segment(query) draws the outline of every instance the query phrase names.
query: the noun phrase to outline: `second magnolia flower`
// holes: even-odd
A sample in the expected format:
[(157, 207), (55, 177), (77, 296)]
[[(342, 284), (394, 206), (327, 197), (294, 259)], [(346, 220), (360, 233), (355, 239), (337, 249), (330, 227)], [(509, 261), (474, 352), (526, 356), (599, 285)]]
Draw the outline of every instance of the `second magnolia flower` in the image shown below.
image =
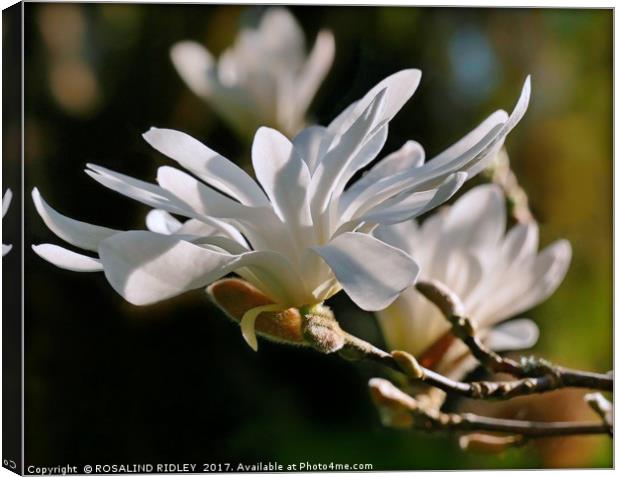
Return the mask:
[[(355, 174), (370, 164), (382, 149), (387, 137), (388, 123), (416, 90), (422, 73), (413, 69), (400, 71), (377, 84), (364, 97), (347, 108), (328, 127), (314, 126), (303, 130), (290, 141), (278, 131), (263, 127), (256, 132), (252, 148), (252, 162), (258, 183), (229, 160), (182, 132), (153, 128), (144, 135), (147, 142), (191, 173), (169, 166), (158, 168), (157, 184), (148, 183), (90, 164), (86, 172), (103, 185), (154, 208), (148, 218), (149, 231), (122, 231), (84, 223), (65, 217), (50, 207), (35, 188), (32, 195), (38, 212), (51, 230), (68, 243), (98, 255), (88, 256), (51, 244), (33, 246), (37, 254), (60, 267), (85, 272), (103, 271), (115, 290), (136, 306), (154, 303), (206, 285), (234, 271), (271, 299), (270, 311), (320, 304), (342, 289), (364, 310), (380, 310), (394, 301), (400, 293), (414, 283), (419, 269), (412, 256), (370, 235), (377, 225), (398, 223), (417, 216), (443, 203), (459, 189), (463, 182), (485, 168), (502, 146), (506, 136), (525, 112), (529, 98), (529, 78), (512, 115), (498, 110), (462, 139), (426, 163), (422, 146), (412, 141), (380, 161), (358, 181), (346, 187)], [(170, 214), (190, 219), (181, 223)], [(253, 322), (256, 313), (243, 318)], [(255, 347), (254, 336), (245, 336)], [(244, 330), (253, 329), (247, 322)]]

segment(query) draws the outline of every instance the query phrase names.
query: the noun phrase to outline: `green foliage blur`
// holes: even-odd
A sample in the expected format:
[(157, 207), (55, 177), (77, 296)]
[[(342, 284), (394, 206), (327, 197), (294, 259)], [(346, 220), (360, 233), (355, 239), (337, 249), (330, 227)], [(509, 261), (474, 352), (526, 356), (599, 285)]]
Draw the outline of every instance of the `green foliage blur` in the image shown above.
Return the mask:
[[(352, 363), (262, 341), (257, 355), (243, 342), (238, 327), (227, 321), (199, 291), (145, 309), (131, 306), (114, 293), (100, 274), (79, 274), (56, 269), (26, 249), (26, 460), (27, 464), (189, 462), (372, 463), (375, 470), (570, 467), (610, 467), (613, 447), (608, 437), (576, 437), (534, 442), (495, 456), (462, 453), (454, 436), (395, 431), (383, 428), (365, 390), (368, 379), (383, 372), (367, 363)], [(563, 236), (573, 244), (573, 261), (564, 283), (547, 302), (528, 313), (540, 325), (541, 337), (533, 353), (568, 366), (606, 372), (612, 365), (612, 10), (365, 7), (290, 7), (311, 46), (319, 28), (331, 28), (336, 38), (336, 61), (309, 111), (323, 125), (382, 78), (402, 68), (417, 67), (424, 73), (417, 93), (392, 122), (385, 152), (397, 149), (407, 138), (422, 142), (429, 158), (458, 139), (495, 109), (512, 109), (527, 73), (532, 75), (533, 94), (527, 114), (506, 142), (509, 155), (541, 227), (541, 246)], [(150, 148), (139, 136), (151, 126), (181, 129), (247, 168), (250, 142), (239, 139), (208, 105), (191, 93), (172, 66), (168, 51), (174, 43), (188, 38), (202, 43), (216, 56), (232, 42), (240, 26), (256, 24), (266, 6), (25, 3), (26, 189), (37, 186), (52, 205), (70, 217), (116, 228), (143, 228), (146, 207), (101, 188), (82, 172), (88, 161), (149, 181), (167, 160)], [(578, 393), (571, 393), (527, 403), (527, 418), (593, 419)], [(381, 345), (381, 338), (371, 314), (360, 312), (341, 294), (330, 302), (344, 328)], [(30, 203), (26, 201), (26, 243), (55, 242)]]

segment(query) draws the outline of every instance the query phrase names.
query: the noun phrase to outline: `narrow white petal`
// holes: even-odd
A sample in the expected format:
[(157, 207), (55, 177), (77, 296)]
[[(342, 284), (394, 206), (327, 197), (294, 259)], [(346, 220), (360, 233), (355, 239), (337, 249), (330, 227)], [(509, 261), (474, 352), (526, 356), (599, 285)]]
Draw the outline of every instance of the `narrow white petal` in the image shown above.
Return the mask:
[(136, 305), (148, 305), (175, 296), (189, 290), (204, 286), (216, 279), (227, 274), (238, 257), (230, 254), (215, 252), (176, 238), (143, 231), (130, 231), (112, 236), (100, 244), (99, 254), (108, 280), (114, 289), (127, 300)]
[(479, 248), (484, 250), (497, 247), (504, 234), (506, 221), (505, 199), (502, 190), (494, 184), (485, 184), (472, 189), (459, 198), (449, 210), (444, 223), (444, 233), (446, 237), (454, 247), (460, 246), (466, 249), (472, 249)]
[(414, 141), (407, 141), (401, 148), (382, 159), (349, 188), (343, 196), (343, 206), (348, 206), (354, 198), (358, 196), (360, 192), (374, 183), (383, 178), (392, 176), (406, 170), (414, 169), (421, 166), (424, 162), (425, 155), (424, 150), (420, 144)]
[(77, 253), (56, 245), (50, 244), (32, 245), (33, 251), (43, 259), (61, 268), (72, 271), (81, 272), (93, 272), (102, 271), (103, 267), (101, 263), (98, 259)]
[(12, 245), (8, 244), (2, 244), (2, 254), (3, 258), (12, 248)]
[(9, 189), (8, 187), (3, 196), (2, 203), (2, 216), (3, 218), (6, 214), (10, 205), (13, 196), (12, 192), (10, 188)]
[(507, 233), (502, 246), (501, 254), (504, 258), (505, 262), (509, 264), (518, 264), (529, 257), (533, 256), (537, 253), (539, 232), (537, 223), (533, 222), (522, 224), (517, 224)]
[(333, 34), (329, 31), (325, 30), (321, 30), (318, 34), (312, 50), (298, 77), (299, 82), (295, 85), (296, 99), (295, 103), (296, 113), (300, 118), (304, 115), (321, 84), (332, 65), (335, 53), (335, 42)]
[(439, 187), (427, 191), (412, 193), (404, 192), (380, 205), (372, 209), (361, 217), (353, 221), (365, 221), (374, 222), (382, 224), (391, 224), (414, 218), (440, 205), (452, 197), (460, 188), (468, 177), (466, 172), (458, 172), (447, 177)]
[(40, 194), (37, 188), (34, 188), (32, 192), (32, 198), (37, 211), (49, 229), (53, 232), (60, 238), (73, 245), (87, 250), (96, 251), (100, 242), (106, 238), (119, 232), (120, 231), (108, 228), (89, 224), (72, 219), (61, 214), (48, 205)]
[(427, 162), (416, 168), (405, 170), (392, 176), (384, 177), (370, 184), (353, 199), (344, 214), (347, 217), (353, 217), (404, 191), (425, 190), (436, 187), (455, 171), (466, 172), (469, 178), (474, 164), (482, 161), (489, 150), (490, 145), (495, 144), (498, 149), (501, 145), (496, 140), (504, 125), (506, 114), (495, 113), (491, 116), (471, 134), (476, 141), (464, 141), (468, 147), (455, 147), (450, 155), (445, 156), (441, 161), (437, 161), (438, 157)]
[(393, 224), (380, 226), (372, 233), (376, 238), (396, 248), (400, 249), (413, 256), (415, 247), (419, 234), (419, 228), (415, 220), (409, 220)]
[(321, 217), (326, 211), (333, 192), (346, 170), (349, 163), (362, 148), (376, 124), (376, 120), (384, 106), (386, 91), (382, 89), (373, 99), (368, 106), (342, 136), (337, 144), (329, 150), (318, 166), (312, 177), (309, 194), (310, 195), (312, 215), (315, 223), (320, 223)]
[(165, 210), (169, 212), (192, 218), (202, 218), (195, 211), (168, 191), (157, 185), (145, 182), (117, 172), (92, 164), (87, 164), (86, 173), (95, 180), (104, 186), (121, 194), (154, 208)]
[(213, 59), (210, 53), (201, 45), (195, 42), (189, 41), (184, 41), (175, 44), (170, 51), (172, 61), (176, 69), (182, 78), (193, 92), (197, 95), (203, 98), (209, 97), (212, 92), (209, 81), (207, 79), (207, 73), (213, 66)]
[(258, 180), (265, 190), (275, 211), (283, 222), (293, 227), (305, 227), (304, 233), (311, 233), (312, 220), (307, 195), (311, 179), (310, 173), (306, 164), (299, 156), (291, 143), (284, 135), (273, 129), (262, 127), (256, 133), (252, 147), (252, 160), (255, 173)]
[(570, 244), (567, 240), (558, 240), (544, 249), (536, 258), (532, 271), (532, 285), (526, 293), (514, 301), (507, 310), (511, 316), (526, 310), (537, 305), (545, 300), (556, 290), (563, 280), (567, 272), (571, 260), (572, 252)]
[(300, 306), (299, 298), (304, 296), (303, 284), (288, 263), (285, 258), (273, 252), (250, 252), (237, 255), (217, 251), (212, 248), (194, 244), (174, 236), (168, 236), (145, 231), (129, 231), (112, 236), (101, 243), (99, 252), (107, 279), (116, 291), (128, 301), (137, 305), (145, 305), (157, 302), (206, 285), (238, 268), (248, 267), (262, 274), (261, 278), (269, 278), (269, 297), (280, 303)]
[(495, 351), (522, 350), (530, 348), (536, 344), (539, 336), (539, 330), (536, 324), (532, 321), (528, 319), (517, 319), (495, 326), (489, 333), (485, 340), (485, 344)]
[(292, 141), (296, 150), (299, 155), (306, 163), (311, 174), (314, 174), (316, 168), (327, 151), (334, 137), (327, 129), (321, 126), (311, 126), (304, 129), (297, 134)]
[(402, 251), (386, 244), (368, 235), (351, 232), (339, 236), (326, 245), (313, 248), (317, 253), (327, 262), (345, 291), (360, 308), (370, 311), (382, 309), (386, 307), (395, 300), (402, 291), (413, 284), (418, 276), (419, 268), (411, 257)]
[(267, 207), (250, 207), (237, 202), (213, 189), (181, 170), (168, 166), (163, 166), (158, 169), (157, 181), (162, 188), (179, 202), (187, 205), (193, 212), (195, 216), (209, 216), (219, 218), (234, 218), (251, 219), (253, 215)]
[(148, 229), (153, 232), (169, 235), (177, 232), (182, 226), (183, 224), (166, 211), (159, 209), (153, 209), (146, 215), (146, 225)]
[(373, 87), (363, 98), (356, 102), (354, 106), (348, 108), (342, 113), (330, 124), (328, 128), (332, 133), (341, 134), (348, 129), (367, 108), (381, 90), (386, 90), (386, 103), (381, 115), (377, 118), (377, 122), (390, 121), (396, 114), (413, 95), (419, 84), (421, 77), (421, 71), (414, 69), (408, 69), (402, 70), (386, 78)]
[(176, 161), (182, 166), (209, 184), (223, 191), (244, 204), (259, 206), (267, 204), (267, 198), (255, 181), (244, 171), (235, 164), (187, 134), (175, 130), (152, 128), (142, 135), (146, 141), (158, 151)]

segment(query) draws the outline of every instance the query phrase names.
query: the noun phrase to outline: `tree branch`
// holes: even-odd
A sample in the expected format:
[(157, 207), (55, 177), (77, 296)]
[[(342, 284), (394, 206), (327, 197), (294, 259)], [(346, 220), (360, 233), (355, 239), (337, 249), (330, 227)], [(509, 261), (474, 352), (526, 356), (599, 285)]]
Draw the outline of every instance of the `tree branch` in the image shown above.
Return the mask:
[(586, 388), (608, 391), (613, 390), (613, 377), (610, 373), (602, 374), (570, 369), (555, 365), (543, 359), (531, 358), (525, 358), (518, 362), (501, 356), (484, 345), (476, 335), (474, 326), (470, 319), (464, 315), (464, 308), (458, 297), (439, 281), (419, 281), (416, 285), (417, 290), (438, 307), (444, 316), (451, 324), (453, 333), (465, 344), (480, 363), (491, 371), (508, 373), (518, 378), (522, 378), (522, 385), (518, 386), (520, 391), (512, 390), (511, 393), (522, 392), (526, 394), (533, 392), (543, 392), (565, 387), (573, 387)]
[[(386, 380), (378, 378), (372, 378), (369, 383), (370, 393), (375, 404), (380, 411), (383, 423), (391, 427), (412, 428), (430, 431), (457, 431), (470, 432), (475, 431), (498, 432), (532, 438), (574, 435), (607, 434), (609, 429), (604, 423), (596, 422), (539, 422), (494, 418), (481, 416), (469, 413), (455, 414), (444, 413), (434, 409), (427, 409), (414, 398), (405, 393)], [(513, 437), (512, 442), (516, 443), (520, 440)]]

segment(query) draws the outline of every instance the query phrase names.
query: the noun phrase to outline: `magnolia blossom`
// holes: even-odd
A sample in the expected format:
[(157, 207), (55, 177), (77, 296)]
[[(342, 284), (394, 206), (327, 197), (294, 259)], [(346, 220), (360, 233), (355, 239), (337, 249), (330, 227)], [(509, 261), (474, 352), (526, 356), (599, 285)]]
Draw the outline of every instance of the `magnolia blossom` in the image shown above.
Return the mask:
[(186, 41), (175, 44), (171, 51), (172, 60), (178, 72), (194, 93), (206, 100), (228, 121), (242, 133), (249, 136), (261, 125), (273, 126), (291, 137), (304, 126), (306, 112), (321, 83), (329, 70), (334, 58), (335, 44), (332, 32), (321, 30), (310, 53), (306, 56), (304, 34), (292, 15), (284, 8), (271, 8), (266, 11), (257, 29), (242, 29), (232, 46), (224, 51), (216, 62), (207, 49), (195, 42)]
[[(52, 209), (35, 189), (32, 193), (36, 209), (50, 229), (64, 241), (97, 255), (83, 255), (49, 243), (32, 247), (41, 257), (65, 269), (87, 272), (103, 271), (114, 289), (132, 304), (147, 305), (204, 286), (232, 272), (244, 278), (274, 302), (244, 315), (241, 328), (254, 346), (253, 325), (257, 313), (320, 304), (342, 289), (364, 310), (384, 309), (405, 289), (414, 283), (419, 268), (408, 254), (368, 234), (379, 224), (399, 223), (423, 213), (446, 201), (466, 180), (488, 164), (525, 111), (529, 96), (529, 80), (512, 115), (498, 110), (464, 138), (426, 163), (422, 147), (411, 141), (376, 164), (364, 177), (347, 187), (354, 174), (374, 161), (386, 141), (388, 123), (414, 92), (422, 74), (417, 70), (403, 70), (382, 81), (337, 117), (328, 127), (314, 126), (303, 130), (291, 141), (274, 129), (263, 127), (257, 131), (252, 147), (252, 160), (257, 183), (235, 164), (181, 131), (153, 128), (144, 134), (145, 141), (189, 172), (168, 165), (158, 168), (156, 186), (95, 165), (88, 165), (87, 173), (100, 184), (154, 208), (147, 218), (148, 231), (121, 231), (80, 222), (64, 216)], [(182, 222), (171, 214), (190, 219)]]
[[(2, 202), (2, 217), (4, 218), (7, 212), (11, 202), (12, 198), (12, 191), (9, 189), (7, 189), (3, 197)], [(4, 256), (12, 249), (12, 245), (8, 244), (2, 244), (2, 256)]]
[[(449, 208), (444, 208), (419, 225), (414, 221), (379, 227), (375, 232), (375, 237), (412, 255), (421, 268), (420, 279), (440, 281), (458, 295), (463, 302), (465, 312), (477, 328), (477, 334), (493, 349), (499, 351), (531, 347), (538, 339), (538, 329), (531, 320), (517, 319), (498, 326), (498, 324), (542, 302), (554, 292), (565, 276), (571, 257), (571, 246), (566, 240), (559, 240), (538, 253), (538, 225), (534, 222), (519, 224), (505, 232), (506, 214), (505, 200), (500, 188), (494, 185), (481, 185), (467, 192)], [(409, 288), (391, 306), (377, 313), (380, 325), (390, 349), (408, 351), (423, 364), (455, 379), (459, 379), (476, 364), (463, 343), (451, 336), (449, 324), (436, 307), (414, 288)]]

